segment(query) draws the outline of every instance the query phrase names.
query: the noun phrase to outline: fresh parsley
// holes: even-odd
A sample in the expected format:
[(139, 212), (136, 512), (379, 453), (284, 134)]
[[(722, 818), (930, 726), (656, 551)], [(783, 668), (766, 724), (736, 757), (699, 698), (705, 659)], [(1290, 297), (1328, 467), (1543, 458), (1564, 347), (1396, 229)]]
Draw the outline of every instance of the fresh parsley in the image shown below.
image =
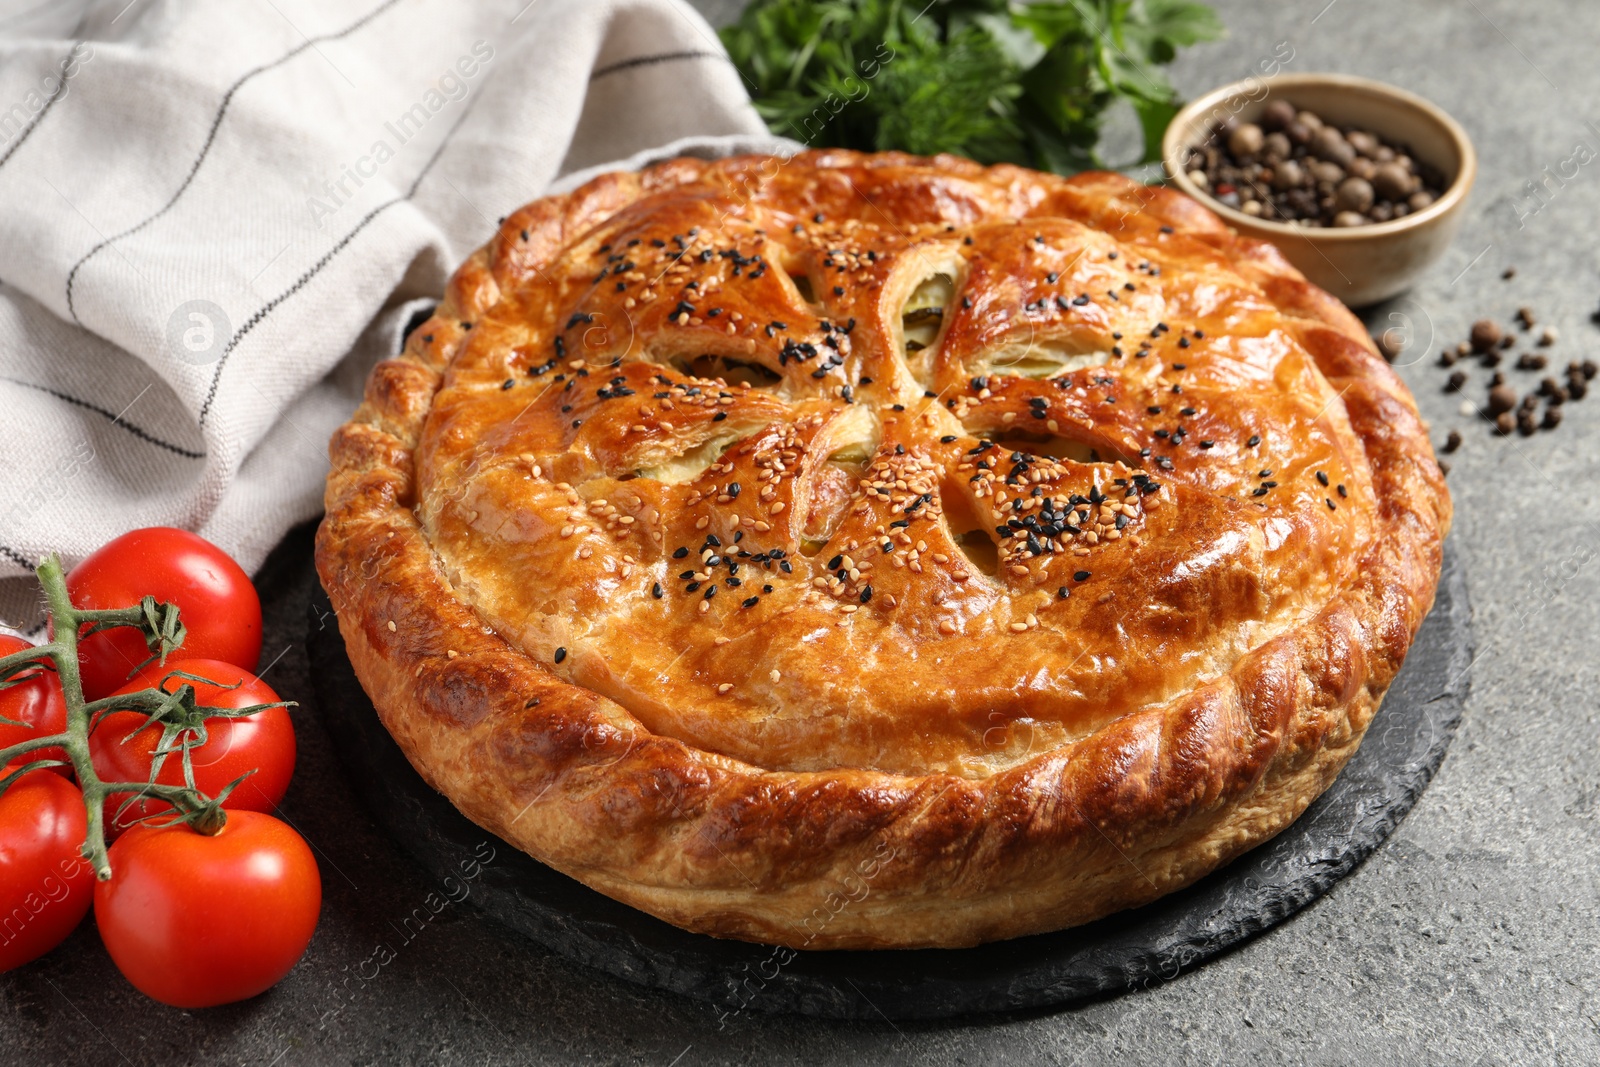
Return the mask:
[(737, 23), (722, 30), (722, 40), (751, 88), (757, 109), (773, 131), (815, 146), (838, 146), (871, 151), (897, 149), (925, 156), (946, 151), (987, 163), (1009, 162), (1065, 173), (1104, 164), (1095, 150), (1108, 109), (1119, 100), (1128, 101), (1141, 122), (1144, 163), (1159, 158), (1159, 138), (1181, 103), (1159, 67), (1172, 61), (1178, 48), (1221, 37), (1224, 29), (1211, 8), (1192, 0), (931, 0), (754, 0)]

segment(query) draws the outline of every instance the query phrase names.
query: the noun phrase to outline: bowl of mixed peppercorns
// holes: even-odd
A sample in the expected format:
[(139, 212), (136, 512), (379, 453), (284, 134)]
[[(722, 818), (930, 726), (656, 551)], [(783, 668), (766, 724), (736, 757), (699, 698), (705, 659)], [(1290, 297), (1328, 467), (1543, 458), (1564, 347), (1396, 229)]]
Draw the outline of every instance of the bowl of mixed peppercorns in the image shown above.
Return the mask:
[(1461, 126), (1432, 103), (1403, 90), (1363, 78), (1328, 73), (1252, 79), (1224, 86), (1193, 101), (1175, 117), (1164, 136), (1164, 159), (1174, 184), (1213, 210), (1238, 232), (1270, 241), (1308, 278), (1354, 307), (1369, 305), (1402, 293), (1444, 252), (1458, 229), (1476, 170), (1476, 153)]

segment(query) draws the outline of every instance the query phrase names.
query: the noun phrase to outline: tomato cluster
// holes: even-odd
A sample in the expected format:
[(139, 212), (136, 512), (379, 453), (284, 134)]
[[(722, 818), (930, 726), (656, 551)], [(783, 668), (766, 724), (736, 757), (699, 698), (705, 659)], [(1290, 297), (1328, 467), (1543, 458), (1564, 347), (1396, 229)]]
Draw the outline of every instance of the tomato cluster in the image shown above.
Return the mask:
[[(61, 765), (25, 772), (0, 794), (0, 972), (19, 966), (51, 950), (71, 933), (93, 905), (100, 937), (123, 976), (149, 997), (185, 1009), (251, 998), (279, 981), (303, 955), (316, 925), (322, 896), (318, 867), (305, 840), (272, 813), (288, 788), (297, 754), (292, 721), (281, 705), (246, 716), (208, 718), (203, 739), (171, 736), (143, 710), (111, 711), (89, 725), (89, 763), (101, 783), (137, 783), (154, 782), (183, 785), (185, 742), (195, 788), (212, 798), (237, 781), (222, 803), (228, 817), (220, 833), (204, 834), (162, 818), (172, 813), (168, 803), (132, 791), (109, 794), (103, 812), (112, 876), (100, 883), (83, 852), (88, 830), (85, 802), (63, 748), (31, 750), (0, 775), (36, 760), (58, 760)], [(84, 701), (191, 685), (197, 707), (236, 709), (279, 702), (277, 694), (253, 673), (261, 648), (261, 608), (249, 576), (219, 548), (187, 531), (154, 527), (123, 535), (89, 556), (65, 578), (75, 609), (122, 609), (148, 596), (177, 605), (186, 633), (180, 649), (163, 664), (154, 663), (138, 631), (122, 628), (83, 635), (78, 647)], [(60, 679), (45, 657), (39, 668), (0, 693), (0, 749), (68, 728), (68, 705)], [(0, 634), (0, 657), (28, 649), (22, 639)]]

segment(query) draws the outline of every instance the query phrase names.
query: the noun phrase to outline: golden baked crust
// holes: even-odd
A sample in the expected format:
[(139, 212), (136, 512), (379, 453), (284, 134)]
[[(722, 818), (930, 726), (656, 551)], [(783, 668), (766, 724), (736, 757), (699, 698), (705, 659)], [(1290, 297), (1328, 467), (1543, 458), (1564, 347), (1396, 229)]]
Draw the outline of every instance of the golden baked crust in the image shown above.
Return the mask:
[(1178, 889), (1280, 831), (1323, 791), (1352, 754), (1432, 601), (1451, 503), (1413, 400), (1348, 310), (1304, 280), (1271, 246), (1238, 237), (1193, 200), (1105, 173), (1065, 178), (959, 160), (827, 151), (783, 159), (676, 160), (639, 173), (614, 173), (520, 209), (460, 268), (434, 316), (370, 376), (365, 403), (336, 435), (316, 558), (355, 668), (385, 723), (421, 774), (484, 827), (594, 888), (692, 931), (807, 948), (961, 946), (1082, 923)]

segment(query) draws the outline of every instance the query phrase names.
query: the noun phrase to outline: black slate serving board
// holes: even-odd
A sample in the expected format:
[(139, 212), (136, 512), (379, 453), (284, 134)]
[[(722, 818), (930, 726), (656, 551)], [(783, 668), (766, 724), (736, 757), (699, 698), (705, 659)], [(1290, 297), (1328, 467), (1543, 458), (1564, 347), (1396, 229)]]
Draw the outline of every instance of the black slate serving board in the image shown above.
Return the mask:
[[(490, 916), (562, 956), (636, 983), (702, 999), (719, 1017), (771, 1011), (850, 1019), (925, 1019), (1056, 1006), (1162, 982), (1284, 921), (1320, 897), (1376, 849), (1409, 811), (1437, 769), (1456, 730), (1470, 683), (1472, 640), (1464, 575), (1457, 555), (1448, 545), (1435, 606), (1357, 754), (1328, 791), (1278, 837), (1197, 883), (1158, 902), (1075, 929), (961, 950), (796, 953), (684, 932), (597, 893), (499, 841), (468, 898)], [(488, 837), (420, 778), (382, 726), (348, 662), (327, 598), (319, 592), (311, 607), (308, 652), (325, 721), (356, 788), (366, 797), (380, 825), (435, 879), (451, 877)]]

